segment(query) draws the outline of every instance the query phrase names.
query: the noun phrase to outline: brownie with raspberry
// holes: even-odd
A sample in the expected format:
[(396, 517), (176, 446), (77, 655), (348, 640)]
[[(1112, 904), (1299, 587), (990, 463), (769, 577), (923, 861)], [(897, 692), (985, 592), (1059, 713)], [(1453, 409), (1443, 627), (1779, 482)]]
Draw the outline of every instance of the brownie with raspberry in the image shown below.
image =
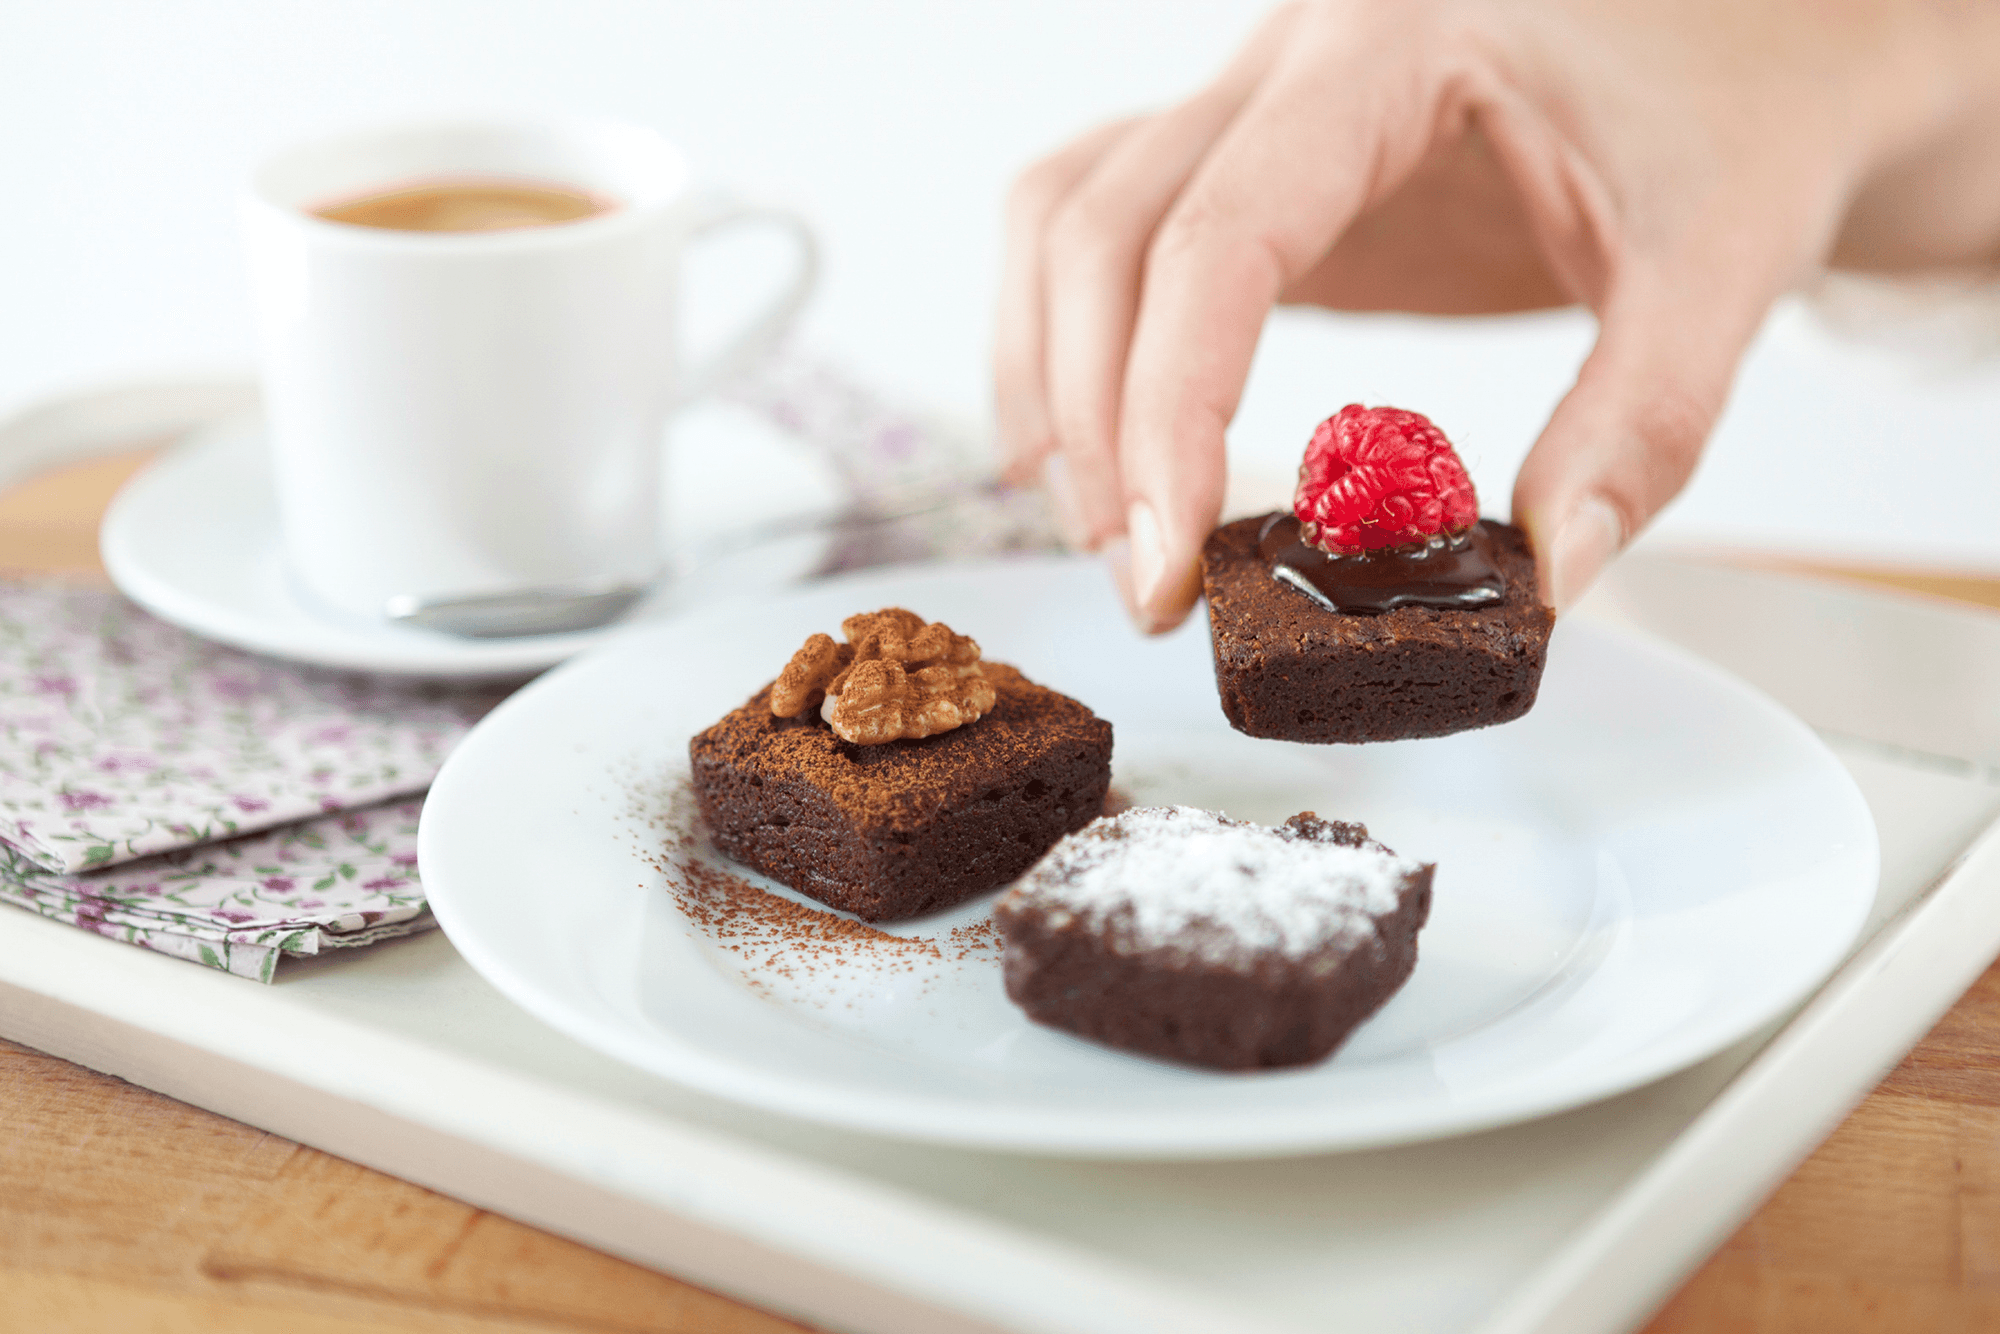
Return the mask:
[(721, 853), (816, 900), (870, 921), (900, 920), (947, 908), (1016, 879), (1060, 838), (1088, 823), (1102, 811), (1110, 775), (1112, 726), (1083, 705), (1003, 664), (984, 663), (995, 703), (977, 722), (937, 734), (876, 745), (856, 744), (840, 736), (815, 708), (784, 717), (772, 712), (770, 685), (690, 741), (694, 793), (708, 831)]
[(1471, 482), (1441, 431), (1417, 413), (1350, 406), (1320, 426), (1307, 453), (1293, 511), (1239, 520), (1215, 530), (1204, 547), (1203, 571), (1217, 683), (1223, 711), (1235, 728), (1252, 736), (1318, 743), (1367, 742), (1442, 735), (1517, 719), (1535, 703), (1555, 615), (1541, 600), (1532, 550), (1520, 529), (1478, 516)]

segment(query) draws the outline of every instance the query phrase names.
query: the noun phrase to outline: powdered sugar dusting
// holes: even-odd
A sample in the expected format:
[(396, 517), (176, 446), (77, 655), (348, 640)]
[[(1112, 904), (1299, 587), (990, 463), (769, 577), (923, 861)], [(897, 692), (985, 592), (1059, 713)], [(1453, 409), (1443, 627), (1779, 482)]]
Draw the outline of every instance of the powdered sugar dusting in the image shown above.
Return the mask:
[(1241, 961), (1249, 954), (1273, 952), (1297, 959), (1331, 947), (1352, 948), (1376, 934), (1376, 920), (1397, 910), (1400, 889), (1422, 866), (1371, 841), (1335, 842), (1309, 836), (1291, 827), (1273, 828), (1237, 821), (1195, 808), (1150, 806), (1103, 818), (1062, 840), (1011, 892), (1048, 911), (1070, 910), (1107, 935), (1120, 952), (1182, 947), (1215, 963)]

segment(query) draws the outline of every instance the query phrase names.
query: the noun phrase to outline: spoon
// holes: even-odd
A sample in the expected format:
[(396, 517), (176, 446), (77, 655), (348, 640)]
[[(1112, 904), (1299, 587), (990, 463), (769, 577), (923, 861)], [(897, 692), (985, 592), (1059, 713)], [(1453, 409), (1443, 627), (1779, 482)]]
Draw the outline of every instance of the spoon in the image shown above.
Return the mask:
[(393, 596), (384, 605), (383, 614), (390, 622), (470, 638), (504, 638), (563, 633), (594, 628), (619, 618), (650, 590), (651, 583), (583, 583), (534, 587), (483, 595)]
[[(469, 638), (507, 638), (572, 632), (595, 628), (617, 620), (657, 586), (660, 576), (644, 581), (585, 581), (470, 595), (396, 595), (385, 602), (382, 615), (391, 623)], [(722, 535), (673, 562), (671, 572), (682, 576), (712, 560), (747, 549), (773, 539), (808, 532), (840, 532), (880, 526), (937, 512), (1005, 488), (992, 481), (951, 495), (930, 497), (905, 507), (841, 514), (803, 522), (788, 518)]]

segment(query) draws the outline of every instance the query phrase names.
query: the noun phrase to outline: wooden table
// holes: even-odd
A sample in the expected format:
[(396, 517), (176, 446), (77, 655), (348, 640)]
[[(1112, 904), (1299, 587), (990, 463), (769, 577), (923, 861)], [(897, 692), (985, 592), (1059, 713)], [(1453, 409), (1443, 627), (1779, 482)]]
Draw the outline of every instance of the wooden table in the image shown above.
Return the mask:
[[(161, 1334), (297, 1331), (301, 1334), (673, 1331), (762, 1334), (801, 1326), (434, 1193), (11, 1043), (0, 1041), (0, 1331), (157, 1331)], [(1646, 1328), (1649, 1334), (1917, 1334), (2000, 1330), (2000, 966), (1996, 966)], [(0, 497), (0, 568), (101, 579), (94, 548), (97, 515), (142, 453), (72, 469)], [(1834, 571), (2000, 608), (2000, 581)]]

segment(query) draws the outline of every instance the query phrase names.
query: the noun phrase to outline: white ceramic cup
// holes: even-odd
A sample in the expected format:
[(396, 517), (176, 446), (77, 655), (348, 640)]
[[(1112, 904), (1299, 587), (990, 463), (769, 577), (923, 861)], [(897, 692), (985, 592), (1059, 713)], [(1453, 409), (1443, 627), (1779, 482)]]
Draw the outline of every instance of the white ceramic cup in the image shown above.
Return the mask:
[[(690, 193), (683, 158), (655, 132), (614, 122), (465, 120), (353, 132), (287, 150), (256, 171), (242, 211), (262, 342), (265, 399), (285, 555), (293, 580), (321, 603), (378, 621), (393, 601), (461, 599), (539, 589), (647, 584), (661, 568), (660, 459), (666, 414), (767, 349), (804, 303), (817, 269), (817, 248), (807, 223), (791, 211)], [(796, 238), (800, 263), (789, 285), (727, 345), (698, 366), (682, 366), (677, 351), (677, 274), (692, 238), (744, 221), (779, 226)], [(348, 198), (452, 176), (509, 177), (568, 185), (616, 201), (615, 209), (575, 221), (500, 232), (394, 231), (324, 220), (309, 210)]]

